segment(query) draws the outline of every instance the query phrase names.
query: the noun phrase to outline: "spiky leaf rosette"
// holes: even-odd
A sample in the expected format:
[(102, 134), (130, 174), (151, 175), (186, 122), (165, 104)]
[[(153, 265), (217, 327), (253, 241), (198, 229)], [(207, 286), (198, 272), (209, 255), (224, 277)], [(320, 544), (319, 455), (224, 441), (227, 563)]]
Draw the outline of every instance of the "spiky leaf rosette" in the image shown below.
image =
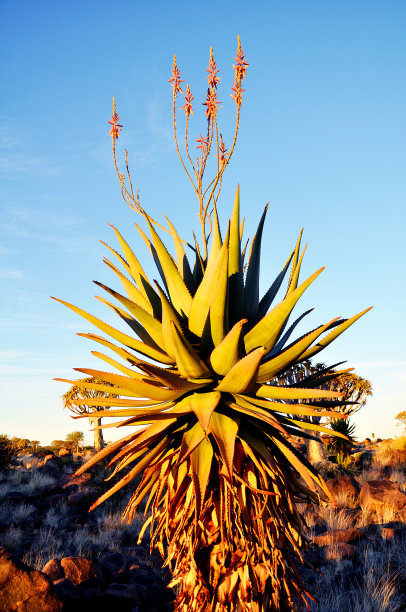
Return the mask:
[[(319, 275), (322, 268), (299, 285), (299, 274), (303, 256), (300, 252), (300, 239), (271, 288), (259, 300), (259, 275), (261, 238), (266, 212), (262, 215), (246, 267), (241, 246), (238, 190), (226, 236), (222, 239), (215, 209), (211, 248), (206, 262), (196, 250), (194, 266), (190, 266), (179, 236), (171, 225), (177, 256), (172, 258), (156, 232), (147, 214), (143, 212), (150, 231), (150, 239), (140, 230), (157, 264), (162, 284), (150, 282), (130, 247), (115, 228), (123, 256), (110, 249), (125, 273), (107, 259), (106, 264), (117, 273), (126, 295), (97, 282), (119, 305), (103, 300), (131, 329), (127, 335), (73, 305), (63, 302), (110, 337), (82, 334), (110, 350), (120, 361), (99, 351), (93, 353), (119, 373), (82, 368), (77, 371), (105, 382), (97, 385), (84, 382), (64, 381), (109, 392), (113, 383), (118, 398), (96, 399), (107, 407), (98, 416), (123, 419), (107, 426), (131, 427), (131, 433), (99, 452), (77, 472), (82, 473), (108, 456), (114, 473), (123, 472), (123, 478), (95, 502), (94, 508), (141, 474), (142, 480), (130, 498), (123, 517), (131, 521), (141, 501), (148, 495), (146, 511), (151, 510), (139, 538), (150, 525), (152, 546), (157, 547), (173, 572), (173, 583), (181, 586), (175, 609), (187, 612), (206, 610), (239, 610), (278, 610), (295, 602), (306, 603), (307, 595), (296, 569), (306, 542), (303, 522), (294, 502), (301, 500), (333, 499), (325, 483), (308, 461), (289, 442), (290, 436), (312, 437), (310, 430), (331, 431), (308, 422), (308, 416), (333, 417), (337, 414), (330, 408), (340, 402), (341, 394), (320, 388), (332, 375), (329, 369), (316, 378), (311, 376), (297, 384), (282, 385), (278, 376), (294, 365), (317, 354), (367, 311), (348, 319), (335, 319), (292, 341), (292, 333), (301, 317), (287, 328), (287, 322), (301, 295)], [(286, 294), (279, 303), (273, 304), (286, 276), (288, 280)]]

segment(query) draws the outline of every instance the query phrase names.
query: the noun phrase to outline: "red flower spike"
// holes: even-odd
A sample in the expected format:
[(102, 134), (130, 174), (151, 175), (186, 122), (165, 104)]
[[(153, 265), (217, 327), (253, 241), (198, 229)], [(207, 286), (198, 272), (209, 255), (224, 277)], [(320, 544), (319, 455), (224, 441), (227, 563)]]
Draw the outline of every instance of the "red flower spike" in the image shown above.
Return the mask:
[(245, 78), (246, 70), (249, 65), (247, 61), (245, 60), (245, 56), (242, 50), (240, 39), (238, 35), (238, 43), (237, 54), (234, 60), (237, 64), (232, 66), (236, 73), (235, 76), (235, 83), (240, 82)]
[(234, 100), (238, 107), (240, 107), (242, 103), (242, 94), (245, 90), (241, 88), (241, 82), (234, 82), (234, 87), (230, 87), (234, 93), (230, 94), (233, 100)]
[(193, 112), (192, 102), (194, 98), (194, 97), (191, 93), (189, 85), (187, 85), (187, 89), (186, 93), (184, 97), (186, 102), (184, 106), (180, 108), (180, 110), (184, 110), (187, 117), (194, 113)]
[(221, 102), (217, 100), (217, 93), (214, 87), (208, 90), (206, 100), (203, 104), (207, 107), (205, 113), (209, 120), (215, 118), (216, 114), (217, 114), (218, 106)]
[(219, 159), (220, 167), (222, 168), (226, 162), (227, 161), (227, 157), (226, 156), (227, 150), (223, 141), (221, 134), (220, 135), (220, 139), (219, 154), (220, 152)]
[(112, 126), (109, 133), (113, 140), (116, 140), (119, 136), (119, 134), (123, 126), (119, 124), (118, 125), (119, 117), (116, 111), (115, 98), (113, 98), (113, 113), (111, 117), (112, 121), (108, 121), (108, 123)]
[(175, 54), (172, 69), (172, 74), (173, 76), (167, 82), (172, 83), (173, 91), (173, 95), (176, 96), (179, 92), (183, 93), (183, 92), (180, 85), (181, 82), (184, 82), (184, 80), (180, 78), (181, 73), (180, 72), (177, 66), (176, 61), (176, 56)]
[(218, 82), (219, 84), (220, 77), (217, 76), (217, 73), (219, 73), (219, 69), (217, 69), (217, 65), (213, 57), (213, 51), (211, 46), (210, 51), (209, 68), (205, 70), (209, 73), (207, 78), (209, 86), (212, 88), (217, 88)]
[(195, 142), (201, 143), (196, 147), (197, 149), (199, 148), (201, 149), (203, 154), (205, 154), (207, 149), (208, 143), (208, 139), (205, 139), (200, 133), (200, 138), (195, 140), (197, 141)]

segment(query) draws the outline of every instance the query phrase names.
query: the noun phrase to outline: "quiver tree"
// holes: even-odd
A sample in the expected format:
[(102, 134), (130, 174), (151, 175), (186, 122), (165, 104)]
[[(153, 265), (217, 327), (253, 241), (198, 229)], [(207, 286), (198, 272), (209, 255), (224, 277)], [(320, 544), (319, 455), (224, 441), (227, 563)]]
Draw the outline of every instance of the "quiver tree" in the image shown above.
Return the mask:
[[(210, 50), (206, 107), (207, 131), (197, 139), (199, 155), (193, 160), (189, 132), (193, 96), (188, 85), (185, 94), (185, 153), (180, 152), (175, 117), (182, 80), (175, 58), (172, 70), (173, 122), (176, 149), (199, 202), (200, 236), (189, 243), (178, 234), (169, 219), (167, 228), (160, 225), (142, 208), (138, 194), (133, 191), (126, 152), (126, 179), (116, 161), (116, 142), (121, 129), (114, 101), (111, 128), (114, 162), (123, 197), (132, 209), (141, 215), (146, 231), (136, 225), (156, 264), (161, 282), (151, 282), (131, 247), (117, 229), (113, 228), (122, 252), (108, 247), (115, 261), (104, 260), (124, 287), (125, 295), (101, 283), (96, 283), (118, 303), (101, 300), (130, 327), (127, 334), (69, 303), (60, 301), (107, 335), (81, 334), (110, 351), (92, 353), (119, 373), (78, 367), (81, 373), (101, 380), (100, 391), (109, 392), (111, 383), (120, 397), (103, 399), (104, 408), (97, 416), (118, 419), (114, 424), (125, 427), (126, 436), (103, 449), (76, 472), (80, 474), (108, 456), (112, 474), (123, 477), (96, 501), (92, 509), (141, 475), (141, 483), (131, 491), (124, 517), (130, 523), (143, 499), (147, 497), (145, 513), (149, 513), (139, 537), (150, 527), (151, 547), (156, 547), (173, 573), (172, 585), (178, 585), (179, 593), (175, 605), (177, 612), (276, 611), (307, 605), (308, 595), (297, 570), (307, 541), (304, 522), (296, 506), (297, 501), (334, 502), (329, 489), (315, 469), (288, 441), (289, 435), (310, 439), (312, 430), (331, 432), (322, 426), (308, 423), (307, 416), (334, 417), (343, 394), (320, 387), (332, 377), (328, 373), (301, 385), (281, 383), (278, 377), (290, 368), (315, 356), (364, 314), (329, 321), (297, 339), (293, 335), (297, 321), (287, 325), (296, 303), (324, 269), (320, 269), (299, 283), (302, 260), (301, 235), (271, 287), (260, 298), (259, 285), (261, 240), (267, 209), (263, 212), (249, 252), (243, 243), (238, 188), (229, 225), (221, 231), (216, 210), (223, 176), (236, 144), (242, 100), (242, 83), (248, 66), (239, 41), (231, 96), (236, 106), (236, 129), (228, 152), (217, 125), (219, 69)], [(204, 181), (204, 175), (211, 150), (217, 157), (214, 178)], [(170, 254), (157, 230), (162, 229), (174, 240), (175, 254)], [(94, 406), (95, 400), (79, 400), (72, 403)], [(82, 388), (92, 388), (92, 383), (81, 383)], [(77, 381), (59, 379), (74, 385)]]
[[(335, 391), (342, 394), (341, 400), (330, 407), (336, 414), (332, 417), (328, 417), (324, 419), (327, 423), (342, 421), (337, 427), (337, 431), (343, 433), (351, 440), (355, 428), (346, 424), (345, 419), (365, 406), (368, 397), (372, 395), (372, 387), (370, 381), (359, 376), (350, 369), (346, 370), (337, 370), (337, 366), (341, 366), (344, 362), (328, 366), (324, 363), (312, 363), (310, 359), (296, 364), (278, 376), (279, 384), (287, 384), (295, 386), (303, 386), (311, 383), (321, 390)], [(311, 440), (306, 440), (307, 455), (311, 461), (315, 462), (326, 459), (320, 439), (318, 444)], [(351, 447), (351, 442), (342, 439), (333, 440), (333, 448), (344, 448), (346, 453)], [(310, 423), (320, 424), (322, 417), (318, 414), (305, 418)], [(313, 431), (314, 436), (318, 437), (318, 431)], [(307, 404), (307, 399), (302, 401)]]
[(68, 434), (67, 434), (66, 438), (67, 446), (70, 446), (72, 450), (76, 450), (76, 452), (79, 452), (80, 448), (80, 443), (84, 441), (84, 436), (83, 432), (79, 431), (75, 431)]
[[(106, 386), (113, 388), (114, 385), (101, 381), (93, 377), (78, 380), (62, 397), (65, 406), (78, 415), (88, 415), (90, 425), (94, 429), (94, 447), (95, 451), (100, 451), (104, 446), (103, 433), (101, 427), (101, 418), (100, 414), (105, 408), (104, 400), (118, 397), (115, 393), (100, 389), (101, 385), (104, 390)], [(87, 384), (84, 387), (83, 383)]]

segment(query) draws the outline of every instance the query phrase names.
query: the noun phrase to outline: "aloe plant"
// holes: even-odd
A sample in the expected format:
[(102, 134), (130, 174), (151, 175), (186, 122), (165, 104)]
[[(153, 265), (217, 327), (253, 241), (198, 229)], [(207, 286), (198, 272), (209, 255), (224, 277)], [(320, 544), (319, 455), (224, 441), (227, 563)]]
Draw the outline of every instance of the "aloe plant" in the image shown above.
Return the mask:
[[(171, 586), (178, 585), (177, 611), (279, 610), (307, 604), (308, 597), (297, 570), (306, 543), (305, 526), (296, 505), (299, 500), (334, 501), (325, 482), (291, 443), (292, 437), (312, 438), (310, 431), (332, 431), (308, 422), (308, 416), (336, 417), (335, 408), (343, 402), (341, 393), (319, 388), (341, 372), (327, 367), (318, 377), (309, 376), (298, 384), (280, 382), (283, 372), (319, 353), (367, 311), (346, 319), (334, 319), (293, 340), (292, 336), (299, 318), (288, 327), (288, 321), (297, 302), (324, 269), (320, 268), (300, 284), (299, 277), (302, 262), (301, 235), (274, 282), (261, 298), (259, 286), (261, 242), (267, 207), (262, 215), (248, 256), (243, 244), (239, 189), (236, 193), (232, 214), (225, 232), (221, 232), (216, 208), (223, 174), (233, 152), (237, 137), (242, 99), (242, 84), (247, 64), (239, 42), (232, 93), (237, 109), (235, 134), (229, 154), (217, 127), (217, 67), (211, 50), (208, 73), (209, 89), (207, 100), (208, 136), (199, 138), (200, 157), (193, 163), (188, 149), (188, 133), (193, 97), (188, 86), (184, 97), (186, 158), (180, 155), (175, 122), (175, 104), (182, 82), (175, 58), (172, 77), (175, 144), (198, 198), (202, 241), (189, 246), (169, 221), (167, 230), (174, 242), (175, 254), (171, 255), (157, 231), (161, 226), (146, 213), (132, 187), (129, 172), (126, 181), (118, 169), (115, 150), (120, 128), (114, 102), (111, 132), (115, 165), (124, 198), (144, 219), (150, 235), (137, 226), (157, 265), (161, 282), (150, 282), (136, 255), (119, 231), (113, 227), (121, 252), (108, 247), (116, 262), (105, 261), (116, 274), (126, 295), (103, 284), (97, 283), (116, 303), (98, 298), (130, 326), (127, 334), (67, 302), (59, 300), (106, 335), (80, 334), (110, 351), (109, 355), (99, 351), (92, 352), (116, 372), (77, 367), (78, 372), (98, 379), (99, 383), (59, 379), (85, 389), (109, 393), (113, 384), (118, 398), (76, 399), (70, 403), (98, 407), (98, 417), (120, 419), (109, 426), (124, 427), (130, 433), (100, 451), (77, 472), (81, 473), (108, 457), (112, 476), (121, 473), (123, 477), (94, 503), (95, 508), (142, 473), (141, 482), (131, 494), (123, 517), (130, 523), (143, 499), (147, 498), (146, 519), (139, 538), (150, 528), (151, 546), (157, 548), (174, 575)], [(214, 178), (204, 188), (203, 175), (211, 148), (217, 149), (217, 168)], [(285, 283), (285, 294), (276, 299)], [(192, 259), (185, 252), (191, 246)]]

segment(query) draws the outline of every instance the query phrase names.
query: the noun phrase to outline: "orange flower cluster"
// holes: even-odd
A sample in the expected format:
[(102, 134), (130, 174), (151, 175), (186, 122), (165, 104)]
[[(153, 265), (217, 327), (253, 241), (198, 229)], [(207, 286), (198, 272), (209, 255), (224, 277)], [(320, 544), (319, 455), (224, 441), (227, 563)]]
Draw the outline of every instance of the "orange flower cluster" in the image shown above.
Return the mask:
[(210, 87), (212, 87), (216, 88), (218, 83), (219, 83), (220, 77), (216, 76), (220, 69), (217, 69), (217, 66), (213, 56), (213, 50), (211, 46), (210, 51), (209, 68), (205, 70), (209, 73), (207, 79)]
[(242, 81), (245, 77), (247, 68), (249, 64), (245, 59), (245, 56), (242, 50), (240, 39), (238, 36), (238, 43), (237, 54), (234, 60), (236, 64), (232, 66), (235, 71), (235, 76), (234, 83), (231, 89), (233, 93), (231, 95), (232, 99), (234, 100), (238, 107), (240, 107), (242, 103), (242, 94), (245, 90), (242, 87)]
[(184, 106), (180, 108), (182, 109), (180, 110), (184, 110), (187, 117), (194, 113), (193, 112), (192, 102), (194, 98), (190, 90), (190, 88), (188, 84), (187, 87), (186, 93), (184, 97), (186, 102)]
[(119, 136), (120, 130), (121, 130), (123, 126), (119, 124), (118, 125), (119, 117), (117, 114), (116, 109), (115, 99), (113, 97), (113, 113), (111, 117), (112, 121), (108, 121), (108, 123), (112, 126), (109, 133), (113, 140), (114, 142)]
[(218, 106), (221, 102), (217, 101), (217, 93), (216, 89), (220, 79), (218, 76), (219, 70), (213, 56), (213, 50), (211, 46), (210, 51), (209, 67), (207, 70), (208, 74), (207, 78), (209, 86), (207, 93), (206, 101), (202, 104), (206, 107), (206, 116), (209, 121), (214, 120), (217, 114)]
[(222, 135), (220, 133), (220, 139), (219, 154), (220, 152), (219, 158), (220, 168), (222, 168), (225, 164), (227, 160), (227, 155), (226, 157), (227, 150), (223, 141)]
[(200, 133), (200, 138), (195, 140), (197, 141), (195, 142), (201, 143), (195, 148), (199, 149), (199, 147), (202, 151), (202, 154), (205, 154), (207, 150), (208, 143), (208, 139), (205, 139)]
[(173, 76), (167, 81), (172, 84), (174, 97), (176, 97), (179, 92), (183, 93), (183, 92), (180, 85), (181, 82), (184, 82), (184, 80), (180, 78), (181, 74), (177, 66), (176, 61), (176, 54), (174, 57), (172, 69), (172, 74)]
[(208, 89), (206, 100), (203, 104), (207, 107), (205, 113), (209, 120), (214, 119), (217, 113), (218, 105), (222, 103), (217, 100), (217, 93), (214, 87)]

